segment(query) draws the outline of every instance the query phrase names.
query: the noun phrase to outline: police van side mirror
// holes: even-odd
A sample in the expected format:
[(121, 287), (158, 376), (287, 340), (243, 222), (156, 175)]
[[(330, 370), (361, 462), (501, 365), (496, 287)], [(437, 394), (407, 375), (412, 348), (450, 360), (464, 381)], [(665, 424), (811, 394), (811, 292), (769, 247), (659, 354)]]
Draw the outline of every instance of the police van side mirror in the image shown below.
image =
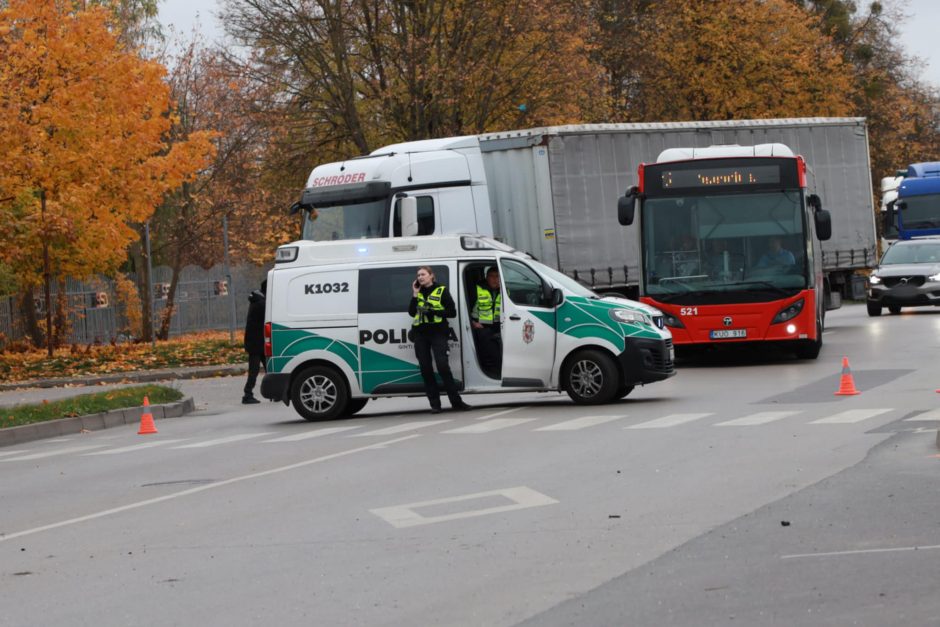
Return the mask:
[(620, 224), (626, 226), (632, 224), (634, 220), (635, 208), (635, 201), (638, 194), (638, 188), (632, 185), (623, 196), (618, 199), (618, 220)]
[(815, 212), (814, 216), (817, 238), (821, 241), (825, 241), (831, 239), (831, 217), (829, 211), (820, 209)]
[(418, 235), (417, 198), (410, 196), (406, 196), (399, 199), (401, 215), (401, 231), (403, 237), (412, 237)]
[(554, 288), (552, 292), (552, 305), (556, 307), (563, 302), (563, 294), (562, 290), (558, 288)]

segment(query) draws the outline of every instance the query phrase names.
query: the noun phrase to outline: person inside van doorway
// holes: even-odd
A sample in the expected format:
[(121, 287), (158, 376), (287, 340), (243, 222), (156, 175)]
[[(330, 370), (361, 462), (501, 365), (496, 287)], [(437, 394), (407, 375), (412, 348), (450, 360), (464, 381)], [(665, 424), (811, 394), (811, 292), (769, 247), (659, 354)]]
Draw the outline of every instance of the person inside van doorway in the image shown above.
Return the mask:
[(452, 407), (456, 410), (467, 410), (472, 408), (461, 399), (451, 372), (448, 361), (448, 346), (449, 326), (446, 319), (456, 317), (456, 305), (446, 286), (437, 284), (432, 269), (427, 266), (420, 266), (417, 271), (417, 276), (412, 286), (413, 294), (408, 310), (413, 320), (415, 350), (428, 399), (434, 414), (441, 412), (440, 392), (434, 374), (432, 354)]
[(475, 299), (471, 314), (473, 332), (476, 342), (482, 368), (489, 375), (495, 378), (499, 378), (502, 350), (500, 330), (501, 298), (499, 270), (493, 265), (486, 273), (485, 281), (477, 285)]
[(243, 392), (242, 404), (255, 404), (261, 402), (252, 394), (260, 368), (264, 363), (264, 334), (265, 312), (266, 280), (262, 280), (259, 290), (252, 291), (249, 297), (249, 303), (244, 338), (244, 347), (248, 355), (248, 376)]

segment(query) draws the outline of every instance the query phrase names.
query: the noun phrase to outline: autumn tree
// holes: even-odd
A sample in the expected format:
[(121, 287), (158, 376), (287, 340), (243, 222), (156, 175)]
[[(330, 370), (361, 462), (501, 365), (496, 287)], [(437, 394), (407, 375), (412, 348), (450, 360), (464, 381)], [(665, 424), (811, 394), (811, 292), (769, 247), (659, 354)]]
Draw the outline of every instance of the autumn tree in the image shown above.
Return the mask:
[(741, 0), (733, 2), (690, 0), (679, 3), (625, 2), (629, 19), (625, 24), (610, 22), (617, 2), (599, 2), (598, 13), (608, 37), (626, 33), (629, 42), (616, 44), (621, 51), (620, 58), (633, 64), (610, 67), (617, 57), (605, 59), (612, 75), (617, 77), (616, 93), (621, 94), (622, 119), (633, 121), (714, 120), (851, 114), (852, 75), (832, 41), (821, 33), (812, 17), (788, 0)]
[(367, 152), (385, 143), (527, 126), (603, 120), (606, 104), (602, 72), (587, 58), (587, 23), (575, 14), (577, 3), (524, 0), (356, 0), (348, 3), (329, 0), (228, 0), (223, 16), (226, 31), (252, 51), (252, 79), (270, 84), (279, 97), (267, 105), (277, 114), (284, 144), (277, 150), (283, 163), (291, 164), (294, 181), (316, 161)]
[[(0, 239), (0, 260), (14, 268), (24, 291), (45, 282), (48, 308), (48, 286), (53, 276), (85, 277), (92, 273), (111, 271), (125, 260), (127, 245), (137, 237), (132, 225), (146, 220), (165, 194), (193, 176), (206, 163), (212, 149), (208, 136), (196, 134), (169, 147), (166, 135), (171, 126), (168, 88), (163, 81), (164, 67), (125, 51), (107, 25), (111, 15), (106, 8), (97, 6), (76, 10), (73, 3), (60, 0), (11, 0), (0, 12), (0, 151), (4, 162), (0, 174), (0, 197), (13, 199), (0, 205), (3, 235)], [(51, 349), (51, 325), (47, 324), (47, 346)]]

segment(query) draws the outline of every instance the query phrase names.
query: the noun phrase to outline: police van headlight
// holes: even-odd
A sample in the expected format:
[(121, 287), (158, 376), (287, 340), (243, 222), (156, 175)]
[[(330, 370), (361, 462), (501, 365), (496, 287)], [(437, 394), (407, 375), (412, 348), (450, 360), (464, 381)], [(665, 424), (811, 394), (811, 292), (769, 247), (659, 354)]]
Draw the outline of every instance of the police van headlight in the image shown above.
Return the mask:
[(643, 324), (652, 326), (652, 321), (650, 317), (643, 312), (624, 309), (610, 309), (609, 312), (611, 318), (617, 322), (626, 323)]
[(284, 263), (296, 261), (299, 248), (296, 246), (285, 246), (277, 248), (275, 258), (275, 263)]

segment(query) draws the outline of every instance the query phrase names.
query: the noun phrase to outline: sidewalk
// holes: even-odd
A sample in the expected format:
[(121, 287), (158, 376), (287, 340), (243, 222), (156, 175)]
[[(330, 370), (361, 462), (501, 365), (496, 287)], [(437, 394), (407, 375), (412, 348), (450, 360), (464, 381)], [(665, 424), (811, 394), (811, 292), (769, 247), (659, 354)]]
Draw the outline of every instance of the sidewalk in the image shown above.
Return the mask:
[(68, 377), (4, 383), (0, 383), (0, 392), (28, 389), (43, 388), (52, 388), (70, 386), (92, 386), (105, 384), (138, 383), (172, 380), (208, 378), (222, 376), (235, 376), (245, 374), (247, 370), (247, 364), (231, 364), (216, 366), (201, 366), (171, 369), (142, 370), (101, 375), (92, 375), (77, 377)]

